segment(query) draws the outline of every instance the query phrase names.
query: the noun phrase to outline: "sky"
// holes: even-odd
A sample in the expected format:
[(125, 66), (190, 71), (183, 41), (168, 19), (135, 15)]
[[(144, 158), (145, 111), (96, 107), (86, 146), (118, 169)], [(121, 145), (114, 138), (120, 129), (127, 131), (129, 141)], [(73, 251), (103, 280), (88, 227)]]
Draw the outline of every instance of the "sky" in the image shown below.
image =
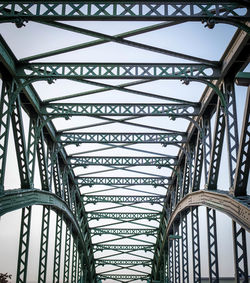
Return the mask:
[[(228, 25), (218, 24), (211, 30), (206, 28), (200, 23), (191, 22), (132, 37), (128, 39), (141, 43), (152, 45), (170, 50), (216, 61), (219, 60), (237, 28)], [(38, 54), (94, 40), (93, 37), (61, 30), (43, 24), (28, 22), (25, 27), (18, 29), (11, 23), (0, 24), (0, 32), (17, 58), (21, 59)], [(106, 43), (101, 45), (59, 55), (36, 60), (33, 62), (112, 62), (189, 63), (189, 61), (113, 43)], [(101, 88), (92, 85), (66, 80), (57, 80), (54, 84), (50, 85), (45, 82), (37, 82), (33, 84), (41, 99), (47, 101), (56, 100), (60, 102), (97, 103), (172, 103), (164, 99), (157, 99), (114, 90), (67, 99), (58, 99), (58, 97), (89, 91)], [(103, 122), (99, 119), (90, 117), (72, 117), (69, 121), (62, 118), (54, 119), (53, 122), (57, 130), (61, 130), (73, 127), (82, 126), (89, 132), (160, 132), (153, 128), (170, 129), (186, 132), (189, 122), (183, 119), (172, 121), (166, 117), (157, 118), (147, 117), (134, 119), (133, 123), (138, 123), (152, 127), (149, 129), (116, 123), (110, 125), (89, 127), (93, 124)], [(15, 281), (16, 264), (20, 217), (20, 211), (7, 214), (0, 218), (0, 253), (6, 256), (0, 258), (0, 272), (8, 272), (13, 275), (12, 283)], [(160, 80), (134, 86), (128, 89), (153, 93), (161, 96), (177, 98), (194, 102), (198, 102), (205, 88), (204, 84), (192, 82), (187, 86), (178, 80)], [(233, 276), (233, 253), (231, 245), (231, 222), (230, 218), (217, 212), (218, 221), (219, 267), (221, 276)], [(68, 24), (112, 35), (148, 26), (157, 23), (143, 22), (70, 22)], [(170, 176), (170, 168), (135, 168), (141, 173), (118, 170), (100, 173), (96, 173), (101, 167), (90, 167), (86, 169), (80, 168), (74, 169), (75, 174), (84, 174), (84, 176), (125, 176), (129, 177), (146, 176)], [(28, 282), (36, 281), (40, 232), (41, 218), (41, 207), (34, 207), (32, 221), (30, 263), (28, 270)], [(130, 149), (118, 148), (107, 149), (106, 145), (85, 144), (78, 147), (72, 145), (64, 147), (69, 155), (92, 151), (91, 156), (105, 156), (114, 155), (133, 156), (136, 152)], [(16, 155), (12, 149), (14, 145), (12, 131), (10, 134), (5, 189), (19, 188), (19, 178), (12, 173), (17, 171)], [(162, 155), (170, 154), (175, 156), (178, 152), (178, 148), (174, 146), (165, 147), (154, 145), (139, 145), (131, 146), (132, 149), (142, 150), (135, 155), (150, 156), (145, 150)], [(106, 192), (105, 187), (99, 186), (81, 188), (81, 194), (97, 194), (100, 189), (102, 194), (138, 195), (138, 191), (134, 191), (126, 189), (118, 189)], [(225, 190), (229, 189), (226, 148), (226, 144), (223, 148), (221, 172), (218, 184), (219, 189)], [(241, 127), (246, 94), (246, 88), (236, 86), (239, 132)], [(53, 241), (55, 230), (55, 215), (52, 211), (48, 272), (49, 276), (47, 282), (51, 282), (53, 252)], [(206, 240), (205, 208), (200, 208), (200, 215), (201, 235), (201, 246), (206, 250)], [(152, 190), (151, 186), (140, 187), (135, 185), (134, 189), (145, 191), (141, 195), (166, 194), (166, 189), (158, 187)], [(207, 255), (202, 251), (202, 276), (207, 277)], [(129, 80), (92, 80), (96, 82), (114, 85), (131, 81)], [(26, 140), (28, 137), (28, 119), (27, 114), (23, 112), (24, 124), (26, 131)], [(35, 187), (40, 188), (38, 168), (36, 163)], [(158, 205), (147, 205), (143, 207), (161, 211), (162, 207)], [(91, 227), (101, 224), (111, 224), (103, 219), (102, 222), (91, 221)], [(146, 240), (154, 243), (155, 239), (151, 237), (139, 236), (138, 240)], [(88, 204), (85, 209), (88, 211), (97, 209), (97, 205)], [(148, 222), (143, 221), (140, 223), (155, 226), (159, 225), (156, 221)], [(133, 212), (142, 211), (139, 209), (124, 208), (124, 211)], [(139, 254), (152, 258), (152, 253), (143, 253)], [(127, 240), (126, 244), (134, 244), (139, 241)], [(94, 257), (101, 257), (105, 253), (97, 252)], [(99, 242), (100, 238), (94, 236), (93, 243)], [(204, 189), (204, 173), (201, 183), (201, 189)], [(98, 267), (97, 272), (104, 271), (106, 267)], [(113, 241), (117, 244), (124, 244), (124, 241)], [(130, 226), (136, 228), (140, 227), (138, 223)], [(213, 116), (212, 123), (212, 133), (215, 119)], [(99, 204), (98, 209), (107, 207)], [(105, 149), (101, 151), (93, 151), (100, 148)], [(124, 228), (124, 224), (117, 226)], [(148, 272), (147, 267), (142, 270)], [(139, 257), (135, 255), (135, 259)]]

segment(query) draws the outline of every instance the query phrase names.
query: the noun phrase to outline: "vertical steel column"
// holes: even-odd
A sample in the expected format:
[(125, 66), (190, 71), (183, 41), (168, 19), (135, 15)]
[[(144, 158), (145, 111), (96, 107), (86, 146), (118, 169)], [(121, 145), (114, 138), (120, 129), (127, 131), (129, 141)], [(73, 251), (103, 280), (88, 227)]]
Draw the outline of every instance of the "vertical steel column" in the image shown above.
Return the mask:
[[(217, 239), (216, 222), (216, 213), (214, 209), (206, 208), (207, 218), (207, 228), (208, 250), (208, 256), (209, 282), (214, 283), (218, 282), (219, 278), (218, 259)], [(210, 120), (204, 119), (203, 121), (205, 137), (204, 138), (204, 157), (205, 183), (208, 184), (208, 175), (210, 170), (211, 164), (211, 133)], [(219, 108), (217, 114), (220, 113), (220, 103), (218, 106)], [(218, 119), (216, 122), (216, 126), (218, 130)], [(218, 114), (217, 119), (219, 118)]]
[(245, 229), (244, 229), (238, 225), (233, 221), (233, 235), (234, 247), (235, 267), (235, 275), (236, 283), (241, 283), (239, 282), (248, 283), (248, 272), (247, 253), (246, 234)]
[(200, 183), (202, 170), (203, 152), (203, 146), (202, 142), (203, 136), (202, 138), (203, 133), (202, 133), (199, 131), (198, 130), (197, 137), (195, 153), (194, 170), (191, 192), (192, 191), (196, 191), (200, 190)]
[(216, 213), (214, 209), (208, 208), (207, 209), (207, 223), (208, 243), (208, 249), (209, 269), (209, 282), (212, 283), (218, 283), (219, 281), (219, 275), (218, 258), (217, 239), (216, 218)]
[(246, 196), (247, 194), (247, 186), (249, 174), (250, 162), (250, 87), (248, 87), (246, 102), (244, 114), (243, 119), (243, 124), (241, 134), (240, 144), (238, 157), (237, 162), (236, 172), (234, 181), (233, 190), (233, 194), (237, 197), (242, 196)]
[[(162, 262), (160, 268), (160, 283), (165, 283), (165, 269), (164, 262)], [(164, 254), (163, 257), (164, 259)]]
[(32, 188), (29, 171), (28, 162), (28, 158), (27, 154), (25, 138), (24, 131), (22, 115), (21, 108), (20, 96), (18, 95), (14, 103), (13, 104), (13, 110), (11, 115), (13, 131), (15, 143), (16, 152), (17, 156), (17, 161), (18, 165), (21, 184), (21, 188)]
[(53, 165), (54, 161), (53, 157), (54, 149), (54, 144), (50, 142), (48, 142), (47, 151), (47, 164), (48, 170), (47, 168), (48, 175), (48, 179), (49, 191), (53, 192), (52, 191), (53, 177), (54, 163)]
[(71, 209), (71, 200), (69, 184), (68, 171), (68, 170), (65, 166), (62, 173), (63, 193), (64, 191), (65, 200), (68, 204)]
[(212, 146), (211, 157), (211, 162), (210, 164), (206, 186), (208, 190), (216, 190), (217, 186), (219, 171), (220, 166), (223, 143), (225, 131), (225, 117), (221, 104), (220, 99), (218, 98), (216, 114), (214, 133)]
[(20, 236), (19, 245), (19, 249), (17, 266), (17, 270), (16, 283), (26, 283), (27, 278), (28, 258), (29, 250), (29, 246), (31, 219), (31, 215), (32, 207), (30, 206), (31, 207), (26, 207), (22, 209)]
[(168, 239), (168, 278), (170, 283), (174, 283), (174, 269), (173, 252), (173, 241)]
[(64, 199), (64, 195), (62, 191), (61, 176), (60, 168), (59, 163), (57, 151), (53, 153), (54, 157), (53, 156), (54, 160), (55, 158), (53, 168), (54, 166), (53, 175), (55, 190), (55, 194), (63, 199)]
[(204, 144), (203, 148), (204, 158), (204, 167), (205, 179), (205, 183), (207, 183), (208, 171), (210, 166), (211, 156), (211, 132), (210, 119), (206, 118), (203, 118), (202, 122), (203, 130), (203, 138)]
[(87, 280), (88, 270), (86, 265), (82, 265), (82, 275), (81, 282), (83, 283), (87, 283)]
[(230, 184), (231, 188), (233, 186), (236, 167), (238, 151), (239, 144), (238, 135), (237, 113), (236, 109), (235, 90), (233, 80), (229, 79), (225, 79), (224, 86), (224, 91), (227, 103), (226, 116), (226, 124), (227, 138), (228, 148), (229, 170)]
[[(227, 101), (226, 122), (227, 136), (228, 146), (229, 162), (230, 184), (230, 188), (232, 193), (234, 193), (234, 180), (236, 176), (236, 170), (238, 154), (239, 143), (238, 138), (238, 130), (237, 117), (235, 95), (235, 90), (233, 80), (227, 79), (224, 83), (225, 93)], [(243, 277), (243, 282), (247, 282), (248, 278), (247, 263), (247, 253), (245, 237), (245, 231), (243, 228), (237, 229), (237, 225), (233, 220), (233, 224), (234, 254), (235, 276), (236, 283), (240, 283), (240, 277)]]
[(83, 251), (79, 250), (78, 255), (78, 266), (77, 279), (78, 281), (76, 282), (81, 283), (83, 282), (83, 272), (82, 257), (82, 252)]
[(187, 156), (186, 154), (185, 161), (183, 177), (182, 193), (182, 197), (184, 197), (189, 191), (190, 174), (190, 169), (191, 163), (190, 165), (191, 161), (189, 156), (188, 156), (189, 154), (189, 152)]
[(165, 256), (166, 254), (165, 259), (165, 273), (166, 281), (167, 283), (171, 282), (169, 280), (169, 259), (168, 248), (168, 244), (165, 248)]
[[(173, 240), (174, 244), (174, 250), (175, 266), (175, 283), (180, 283), (180, 258), (179, 239), (177, 238)], [(179, 236), (179, 232), (178, 229), (177, 224), (174, 224), (173, 228), (174, 230), (174, 236)]]
[(55, 242), (54, 260), (53, 277), (53, 283), (59, 283), (60, 281), (60, 272), (61, 254), (61, 250), (62, 236), (62, 232), (63, 218), (61, 214), (57, 213), (56, 223)]
[(200, 250), (199, 223), (199, 211), (198, 207), (191, 207), (191, 219), (192, 233), (192, 237), (193, 257), (193, 282), (195, 283), (199, 283), (201, 282), (201, 278), (200, 259)]
[(4, 80), (4, 77), (3, 79), (0, 103), (0, 193), (3, 192), (4, 188), (4, 182), (6, 166), (8, 144), (8, 142), (10, 123), (10, 110), (9, 112), (10, 104), (9, 99), (11, 88), (11, 83)]
[(195, 145), (192, 143), (190, 143), (186, 146), (188, 146), (188, 150), (190, 157), (190, 161), (189, 176), (188, 193), (191, 191), (193, 181), (194, 173), (194, 164), (195, 158), (194, 160), (195, 149)]
[[(17, 100), (13, 101), (13, 105), (10, 105), (10, 109), (13, 129), (14, 138), (18, 164), (21, 183), (21, 188), (32, 188), (32, 184), (30, 178), (27, 153), (25, 139), (23, 124), (21, 109), (20, 97), (18, 95), (16, 99)], [(16, 282), (26, 282), (28, 263), (29, 246), (31, 219), (31, 207), (26, 207), (22, 209), (22, 214), (20, 231), (19, 250), (17, 266), (17, 273)], [(13, 81), (12, 92), (14, 91), (15, 84)]]
[(50, 219), (50, 207), (46, 206), (44, 206), (43, 209), (42, 221), (41, 234), (40, 253), (39, 263), (38, 282), (41, 283), (46, 283), (47, 261), (48, 253), (49, 231)]
[(78, 244), (78, 240), (77, 238), (73, 238), (73, 244), (72, 261), (72, 268), (71, 279), (71, 283), (77, 283), (77, 256)]
[(183, 166), (177, 169), (177, 176), (176, 187), (175, 206), (177, 205), (181, 198), (182, 192), (183, 178), (182, 174), (183, 170)]
[(187, 214), (186, 212), (182, 212), (181, 215), (181, 227), (182, 245), (182, 282), (185, 283), (189, 283), (189, 270), (188, 251), (188, 239)]
[(65, 245), (65, 249), (64, 264), (64, 274), (63, 281), (64, 283), (68, 283), (70, 282), (69, 279), (70, 261), (71, 243), (71, 227), (68, 225), (66, 225)]
[(76, 198), (75, 194), (76, 194), (75, 190), (75, 186), (73, 184), (71, 187), (71, 209), (75, 217), (76, 215)]
[(41, 127), (41, 123), (42, 123), (40, 120), (39, 127), (39, 135), (37, 147), (38, 162), (40, 174), (42, 189), (48, 191), (49, 191), (48, 169), (48, 166), (45, 151), (45, 147), (44, 143), (45, 143), (43, 131), (43, 127)]
[(170, 189), (171, 196), (170, 194), (171, 208), (171, 212), (173, 212), (175, 208), (176, 192), (176, 181), (178, 180), (175, 180), (173, 186), (171, 186), (171, 191)]
[(33, 117), (30, 117), (29, 129), (28, 144), (28, 164), (32, 186), (34, 186), (34, 182), (35, 166), (36, 155), (37, 145), (37, 133), (38, 123), (38, 119), (34, 119)]

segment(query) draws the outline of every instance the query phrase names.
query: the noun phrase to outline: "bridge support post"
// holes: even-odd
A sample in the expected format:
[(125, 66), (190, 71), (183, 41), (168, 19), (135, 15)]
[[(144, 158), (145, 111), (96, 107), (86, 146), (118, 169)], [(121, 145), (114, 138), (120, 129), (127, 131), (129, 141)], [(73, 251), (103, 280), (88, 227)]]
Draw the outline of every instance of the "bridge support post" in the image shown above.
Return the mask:
[(245, 230), (241, 227), (239, 227), (233, 220), (233, 233), (234, 249), (234, 253), (235, 261), (234, 259), (235, 269), (235, 275), (236, 283), (241, 283), (239, 282), (248, 283), (248, 272), (247, 253), (246, 234)]
[[(235, 92), (234, 83), (226, 79), (224, 85), (226, 95), (227, 103), (228, 101), (226, 116), (226, 126), (228, 135), (228, 144), (229, 164), (230, 186), (230, 190), (232, 194), (235, 194), (235, 190), (234, 181), (236, 184), (235, 177), (237, 177), (236, 172), (239, 146), (238, 131), (237, 117), (235, 96)], [(244, 283), (248, 281), (247, 253), (245, 231), (242, 227), (238, 228), (237, 224), (233, 221), (232, 223), (233, 227), (233, 233), (234, 255), (235, 275), (235, 279), (237, 283), (239, 283), (242, 278)], [(249, 114), (245, 110), (244, 124), (244, 128), (246, 125), (246, 118), (247, 116), (249, 121)], [(246, 108), (250, 107), (249, 106), (249, 99), (248, 97)], [(242, 138), (244, 139), (244, 135)]]
[(10, 115), (9, 110), (10, 104), (9, 99), (11, 88), (11, 82), (7, 82), (6, 80), (3, 80), (1, 93), (0, 106), (0, 193), (3, 192), (4, 188), (4, 183), (6, 164), (7, 157), (8, 139), (9, 135)]
[(31, 220), (31, 215), (32, 207), (30, 206), (22, 209), (21, 227), (19, 245), (18, 261), (17, 266), (17, 270), (16, 283), (21, 283), (26, 282), (27, 278), (28, 259), (29, 251), (30, 230)]
[(174, 269), (173, 254), (173, 241), (168, 240), (168, 277), (169, 283), (173, 283), (174, 281), (174, 271), (173, 273)]
[(226, 126), (227, 136), (228, 152), (229, 168), (230, 188), (232, 188), (234, 181), (234, 179), (236, 168), (237, 159), (239, 143), (238, 134), (237, 113), (236, 108), (235, 90), (234, 83), (228, 78), (226, 78), (224, 84), (224, 91), (227, 103), (226, 114), (225, 112), (226, 118)]
[(203, 146), (204, 146), (202, 141), (203, 137), (200, 136), (204, 133), (202, 133), (198, 130), (196, 142), (195, 154), (194, 167), (194, 171), (192, 183), (191, 191), (196, 191), (200, 189), (200, 183), (202, 170), (203, 162)]
[(40, 253), (39, 265), (38, 278), (38, 282), (41, 283), (46, 283), (47, 267), (48, 246), (49, 238), (50, 217), (50, 207), (48, 206), (44, 206), (43, 208), (42, 223), (41, 234)]
[(213, 140), (212, 145), (211, 158), (210, 169), (209, 167), (208, 178), (206, 184), (207, 189), (210, 190), (216, 190), (217, 188), (217, 184), (218, 178), (221, 159), (222, 150), (225, 132), (225, 116), (222, 108), (220, 99), (218, 98), (216, 113), (215, 124)]
[(75, 237), (73, 237), (73, 245), (72, 260), (72, 264), (71, 281), (73, 283), (77, 283), (77, 257), (78, 243), (78, 239)]
[(207, 231), (208, 237), (207, 235), (208, 241), (208, 250), (209, 270), (209, 282), (212, 283), (218, 283), (219, 281), (219, 276), (218, 259), (217, 238), (216, 217), (216, 213), (214, 209), (208, 208), (207, 209)]
[(62, 236), (62, 232), (63, 218), (61, 214), (57, 213), (56, 223), (55, 242), (54, 260), (53, 279), (53, 283), (59, 283), (60, 279), (60, 272), (61, 254), (61, 250)]
[(187, 213), (185, 212), (184, 211), (181, 215), (181, 227), (182, 245), (182, 282), (185, 283), (189, 283), (189, 270), (188, 249), (188, 229), (187, 224), (188, 226), (187, 217)]
[(69, 282), (69, 278), (70, 262), (71, 243), (71, 226), (66, 224), (66, 228), (65, 243), (65, 248), (64, 265), (64, 277), (63, 282), (67, 283)]
[(179, 228), (175, 222), (173, 229), (174, 235), (175, 237), (176, 235), (176, 239), (172, 242), (174, 242), (174, 254), (175, 272), (175, 283), (180, 283), (180, 254), (179, 241), (178, 236), (179, 238)]
[(200, 283), (201, 281), (200, 256), (200, 245), (199, 226), (199, 210), (197, 206), (191, 208), (191, 217), (192, 233), (192, 237), (193, 257), (193, 282), (196, 283)]
[(250, 159), (250, 86), (249, 86), (247, 91), (247, 95), (243, 120), (241, 134), (239, 150), (236, 171), (233, 188), (233, 194), (237, 197), (245, 197), (247, 194), (247, 186), (249, 177)]

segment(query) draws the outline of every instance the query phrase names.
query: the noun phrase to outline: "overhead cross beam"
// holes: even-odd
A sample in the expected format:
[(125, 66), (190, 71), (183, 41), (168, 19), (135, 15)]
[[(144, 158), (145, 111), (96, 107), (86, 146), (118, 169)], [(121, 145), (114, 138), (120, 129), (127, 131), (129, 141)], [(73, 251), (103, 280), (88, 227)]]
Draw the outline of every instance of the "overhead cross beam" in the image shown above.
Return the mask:
[(149, 196), (151, 195), (145, 196), (128, 196), (122, 195), (120, 196), (116, 195), (110, 196), (112, 195), (83, 195), (83, 201), (86, 203), (108, 202), (117, 203), (146, 203), (144, 202), (153, 203), (159, 203), (164, 201), (162, 200), (166, 197), (164, 196)]
[(97, 265), (138, 265), (149, 266), (151, 265), (151, 261), (149, 260), (97, 260), (95, 261)]
[(141, 116), (172, 116), (199, 116), (199, 105), (181, 104), (102, 104), (96, 103), (92, 104), (80, 103), (51, 103), (49, 104), (45, 104), (41, 109), (41, 115), (64, 116)]
[(106, 229), (92, 228), (91, 231), (92, 234), (95, 235), (111, 234), (114, 235), (142, 235), (155, 236), (157, 233), (158, 229), (132, 229), (134, 228), (128, 229), (123, 228), (111, 229)]
[(136, 144), (143, 143), (170, 143), (168, 144), (185, 142), (187, 141), (185, 133), (89, 133), (81, 132), (83, 133), (73, 132), (68, 132), (64, 133), (58, 135), (57, 142), (65, 144), (75, 144), (77, 145), (83, 143), (138, 143)]
[[(132, 282), (136, 280), (147, 280), (149, 277), (149, 275), (143, 275), (125, 274), (100, 274), (102, 273), (98, 274), (98, 278), (102, 280), (111, 279), (117, 280), (119, 282)], [(125, 281), (120, 281), (122, 280), (127, 280)]]
[(20, 64), (17, 69), (17, 78), (30, 78), (67, 79), (80, 79), (84, 78), (101, 79), (137, 79), (141, 78), (170, 79), (196, 78), (211, 79), (218, 79), (220, 76), (220, 68), (204, 64), (200, 64), (162, 63), (127, 63), (122, 63), (36, 63)]
[(74, 1), (74, 3), (68, 3), (65, 1), (58, 1), (51, 3), (51, 1), (22, 1), (22, 4), (18, 1), (1, 1), (0, 6), (0, 15), (3, 20), (23, 18), (27, 20), (59, 20), (63, 21), (68, 20), (146, 20), (152, 21), (169, 20), (180, 20), (199, 21), (212, 18), (221, 18), (246, 19), (249, 15), (249, 9), (244, 9), (242, 14), (237, 10), (245, 6), (237, 1), (213, 1), (200, 1), (197, 3), (183, 3), (183, 1), (139, 1), (135, 2), (131, 1), (119, 1), (119, 3), (114, 2), (108, 3), (104, 1)]
[(160, 216), (160, 214), (158, 213), (130, 213), (116, 212), (110, 213), (112, 212), (102, 212), (96, 213), (98, 212), (91, 212), (93, 213), (89, 213), (89, 218), (90, 220), (109, 219), (116, 219), (120, 220), (127, 219), (132, 219), (139, 220), (137, 219), (155, 220), (159, 220)]
[(170, 166), (175, 166), (177, 163), (177, 159), (175, 156), (163, 157), (133, 157), (125, 156), (127, 157), (105, 156), (101, 157), (95, 156), (91, 157), (85, 156), (73, 156), (75, 157), (70, 157), (68, 160), (69, 164), (73, 167), (82, 166), (84, 167), (89, 166), (108, 166), (112, 165), (121, 166), (155, 166), (159, 167)]
[(161, 186), (165, 186), (170, 184), (171, 182), (171, 178), (169, 177), (151, 178), (153, 177), (77, 177), (76, 180), (79, 187), (83, 186), (102, 185), (146, 185)]
[(154, 245), (95, 245), (95, 249), (96, 251), (111, 250), (119, 251), (122, 250), (136, 251), (141, 250), (148, 251), (152, 251), (153, 248), (154, 250)]

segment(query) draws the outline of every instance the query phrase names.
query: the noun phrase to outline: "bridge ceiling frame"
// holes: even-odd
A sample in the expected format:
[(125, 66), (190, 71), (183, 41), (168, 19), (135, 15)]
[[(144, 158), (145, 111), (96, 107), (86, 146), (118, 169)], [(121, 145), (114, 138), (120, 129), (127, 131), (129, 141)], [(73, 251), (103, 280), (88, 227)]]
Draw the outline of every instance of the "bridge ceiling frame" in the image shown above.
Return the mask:
[[(27, 276), (32, 207), (36, 205), (43, 206), (38, 281), (46, 283), (51, 209), (57, 216), (54, 250), (53, 282), (58, 282), (61, 275), (64, 281), (98, 283), (102, 280), (115, 280), (111, 282), (167, 282), (189, 282), (189, 260), (193, 261), (193, 282), (200, 282), (201, 275), (200, 250), (199, 205), (207, 208), (208, 265), (210, 282), (219, 282), (216, 210), (232, 217), (235, 273), (236, 282), (248, 278), (246, 239), (246, 232), (250, 230), (248, 183), (250, 158), (249, 153), (250, 73), (243, 71), (250, 61), (250, 7), (247, 1), (109, 1), (0, 1), (0, 23), (13, 23), (19, 29), (32, 22), (40, 25), (95, 38), (94, 40), (17, 59), (4, 38), (0, 35), (0, 72), (2, 83), (0, 106), (0, 216), (22, 208), (19, 250), (17, 266), (17, 282), (26, 282)], [(128, 38), (188, 22), (200, 22), (210, 29), (221, 22), (238, 28), (220, 60), (214, 61), (138, 42)], [(94, 62), (57, 62), (53, 56), (106, 44), (111, 43), (180, 59), (186, 63)], [(200, 83), (206, 86), (198, 101), (191, 101), (181, 98), (154, 93), (144, 90), (138, 90), (138, 86), (163, 81), (178, 80), (185, 84)], [(153, 21), (157, 23), (115, 35), (111, 35), (72, 25), (71, 21), (126, 21)], [(35, 87), (38, 82), (56, 83), (60, 80), (90, 86), (90, 90), (42, 99)], [(9, 131), (12, 126), (21, 189), (5, 190), (6, 165), (8, 157)], [(115, 99), (110, 103), (99, 101), (95, 103), (70, 102), (86, 96), (100, 94), (104, 95), (110, 91), (133, 95), (142, 99), (140, 103), (120, 103)], [(222, 151), (224, 141), (228, 146), (230, 188), (225, 192), (217, 188)], [(239, 85), (248, 86), (246, 103), (240, 138), (238, 136), (237, 111), (235, 101), (235, 80)], [(156, 121), (167, 119), (173, 122), (181, 119), (189, 125), (182, 131), (144, 122), (147, 117)], [(58, 120), (82, 119), (92, 119), (90, 123), (57, 128)], [(192, 255), (189, 255), (188, 224), (191, 228)], [(39, 169), (39, 190), (35, 186), (35, 168)], [(143, 98), (161, 101), (159, 103), (144, 103)], [(26, 130), (24, 112), (29, 121), (28, 136)], [(215, 113), (214, 135), (212, 133), (211, 120)], [(169, 146), (177, 148), (175, 155), (168, 151)], [(200, 188), (202, 175), (205, 180), (205, 189)], [(96, 127), (110, 128), (110, 130), (95, 131)], [(66, 224), (65, 235), (62, 237), (62, 223)], [(190, 213), (191, 225), (186, 219)], [(129, 80), (118, 84), (116, 80)], [(64, 259), (61, 252), (64, 243)], [(63, 261), (64, 268), (59, 269)]]

